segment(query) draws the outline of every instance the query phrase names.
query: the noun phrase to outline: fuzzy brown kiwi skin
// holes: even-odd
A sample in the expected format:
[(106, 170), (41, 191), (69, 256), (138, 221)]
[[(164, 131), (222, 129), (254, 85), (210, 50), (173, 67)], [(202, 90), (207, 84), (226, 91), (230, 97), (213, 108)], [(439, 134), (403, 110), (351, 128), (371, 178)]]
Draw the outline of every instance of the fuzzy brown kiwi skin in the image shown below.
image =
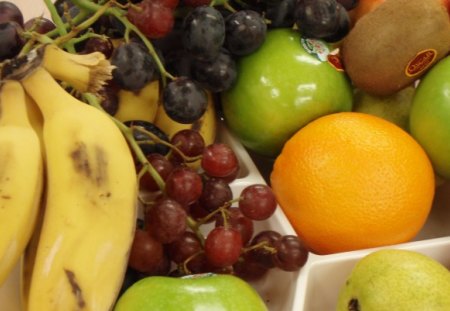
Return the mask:
[[(365, 15), (357, 22), (343, 41), (341, 47), (342, 62), (348, 75), (355, 86), (373, 95), (382, 96), (391, 95), (415, 81), (450, 51), (450, 21), (448, 13), (441, 0), (386, 0), (373, 11)], [(411, 77), (406, 75), (405, 69), (418, 53), (428, 49), (433, 49), (437, 52), (435, 60), (424, 70)]]

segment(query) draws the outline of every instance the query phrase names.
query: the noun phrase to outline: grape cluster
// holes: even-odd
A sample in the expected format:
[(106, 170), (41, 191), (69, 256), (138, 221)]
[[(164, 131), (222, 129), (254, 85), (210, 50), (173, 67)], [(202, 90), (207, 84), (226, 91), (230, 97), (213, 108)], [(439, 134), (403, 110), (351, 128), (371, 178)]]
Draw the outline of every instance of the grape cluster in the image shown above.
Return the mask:
[[(196, 130), (186, 129), (176, 133), (169, 141), (170, 152), (163, 154), (156, 152), (147, 154), (147, 159), (163, 181), (163, 188), (156, 182), (153, 174), (146, 172), (140, 179), (140, 192), (144, 194), (141, 200), (143, 212), (136, 231), (129, 261), (129, 282), (148, 275), (169, 275), (178, 276), (196, 273), (212, 272), (217, 273), (230, 273), (251, 281), (263, 277), (271, 268), (277, 268), (287, 271), (297, 271), (306, 263), (309, 252), (296, 235), (283, 235), (273, 230), (256, 231), (255, 223), (269, 219), (276, 212), (277, 202), (271, 188), (264, 184), (252, 184), (245, 187), (238, 194), (233, 192), (230, 184), (239, 176), (240, 165), (238, 157), (228, 144), (217, 142), (206, 146), (202, 137)], [(137, 163), (136, 167), (138, 174), (146, 169)], [(155, 135), (150, 135), (154, 143), (158, 143), (160, 138)]]
[[(107, 11), (92, 24), (89, 29), (80, 29), (72, 52), (83, 53), (102, 51), (116, 68), (113, 72), (114, 79), (107, 85), (102, 93), (105, 97), (103, 105), (108, 112), (117, 112), (117, 91), (121, 89), (138, 91), (150, 82), (159, 79), (163, 82), (163, 105), (168, 116), (180, 123), (191, 123), (199, 119), (206, 110), (207, 92), (217, 93), (229, 90), (237, 79), (237, 60), (254, 52), (263, 44), (268, 30), (272, 28), (287, 27), (296, 29), (305, 37), (333, 42), (341, 40), (348, 32), (351, 26), (349, 13), (357, 4), (358, 0), (253, 0), (244, 2), (235, 0), (133, 0), (120, 0), (113, 3), (124, 5), (120, 8), (114, 7), (115, 11)], [(37, 17), (24, 22), (21, 12), (11, 1), (0, 1), (0, 61), (13, 57), (20, 53), (29, 39), (40, 41), (33, 33), (44, 34), (53, 39), (59, 35), (53, 22), (42, 17)], [(87, 19), (107, 1), (93, 0), (57, 0), (54, 6), (62, 21), (74, 25)]]

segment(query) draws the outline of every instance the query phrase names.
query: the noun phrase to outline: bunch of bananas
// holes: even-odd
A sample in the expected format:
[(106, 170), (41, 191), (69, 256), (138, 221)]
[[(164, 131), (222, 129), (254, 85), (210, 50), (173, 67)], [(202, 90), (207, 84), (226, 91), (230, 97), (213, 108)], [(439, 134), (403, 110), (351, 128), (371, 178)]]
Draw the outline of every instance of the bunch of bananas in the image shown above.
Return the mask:
[[(5, 281), (15, 265), (21, 261), (21, 290), (24, 310), (111, 310), (120, 290), (125, 272), (136, 223), (138, 186), (133, 155), (125, 138), (110, 115), (76, 98), (61, 86), (60, 80), (80, 92), (96, 93), (112, 76), (113, 67), (101, 52), (79, 55), (69, 53), (52, 44), (48, 44), (20, 58), (11, 60), (2, 66), (0, 95), (0, 226), (2, 233), (0, 240), (0, 285)], [(154, 101), (145, 100), (145, 105), (152, 105), (148, 118), (172, 136), (179, 129), (195, 126), (178, 124), (165, 115), (158, 94), (158, 88), (152, 85)], [(216, 130), (214, 103), (210, 100), (210, 107), (197, 128), (208, 143), (214, 141)], [(121, 107), (140, 113), (132, 101), (141, 99), (138, 94), (121, 94)], [(142, 117), (119, 111), (118, 116), (124, 115), (134, 119)]]

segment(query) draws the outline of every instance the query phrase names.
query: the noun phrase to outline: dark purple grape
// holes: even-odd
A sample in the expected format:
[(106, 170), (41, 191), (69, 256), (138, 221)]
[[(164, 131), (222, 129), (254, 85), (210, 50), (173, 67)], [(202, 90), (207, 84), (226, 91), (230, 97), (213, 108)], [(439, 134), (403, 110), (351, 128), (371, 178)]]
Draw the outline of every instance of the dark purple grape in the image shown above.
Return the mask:
[(233, 194), (230, 185), (222, 179), (212, 178), (205, 181), (202, 193), (199, 199), (201, 205), (206, 211), (212, 212), (221, 207), (233, 199)]
[[(264, 242), (266, 247), (273, 248), (274, 250), (276, 242), (283, 236), (281, 234), (275, 231), (271, 230), (264, 230), (255, 235), (252, 240), (250, 244), (252, 246), (259, 244)], [(265, 267), (269, 269), (276, 267), (272, 256), (273, 252), (263, 247), (259, 247), (252, 250), (248, 253), (252, 258), (252, 259)]]
[(282, 0), (277, 2), (272, 4), (272, 3), (267, 6), (266, 13), (265, 17), (272, 22), (268, 25), (269, 28), (273, 28), (292, 27), (295, 22), (294, 11), (297, 0)]
[(180, 238), (185, 231), (187, 226), (186, 224), (187, 214), (184, 208), (175, 200), (168, 198), (161, 198), (156, 201), (155, 204), (151, 206), (145, 215), (146, 230), (150, 232), (153, 237), (162, 243), (170, 243)]
[(93, 37), (88, 39), (85, 43), (83, 51), (80, 53), (85, 54), (86, 54), (94, 52), (100, 52), (104, 54), (106, 59), (110, 58), (114, 50), (114, 47), (112, 41), (108, 38)]
[[(146, 156), (148, 161), (152, 166), (158, 173), (163, 181), (167, 180), (167, 178), (174, 168), (174, 166), (167, 158), (162, 155), (158, 153), (153, 153)], [(144, 190), (151, 191), (155, 191), (160, 190), (156, 182), (149, 172), (147, 172), (141, 177), (140, 182), (140, 188)], [(143, 167), (140, 163), (137, 167), (138, 171)]]
[(336, 0), (348, 11), (349, 11), (353, 9), (359, 4), (359, 0)]
[[(233, 207), (227, 210), (226, 217), (226, 221), (227, 225), (239, 231), (241, 235), (243, 245), (246, 245), (251, 239), (253, 235), (254, 230), (253, 221), (249, 218), (242, 214), (239, 208)], [(219, 214), (216, 221), (216, 226), (224, 226), (225, 222), (221, 214)]]
[(305, 265), (308, 258), (309, 252), (297, 236), (291, 235), (287, 235), (280, 238), (274, 245), (277, 252), (272, 255), (275, 266), (283, 270), (288, 271), (296, 271)]
[(230, 89), (234, 83), (237, 77), (237, 70), (235, 61), (228, 51), (223, 48), (216, 58), (209, 60), (197, 60), (192, 63), (192, 77), (201, 84), (203, 87), (212, 92), (221, 92)]
[(192, 204), (197, 201), (202, 193), (203, 187), (203, 181), (198, 172), (191, 168), (187, 167), (177, 167), (170, 173), (166, 180), (166, 184), (165, 189), (167, 195), (178, 202), (182, 205), (186, 207)]
[(248, 55), (254, 52), (262, 45), (266, 38), (267, 26), (262, 16), (258, 12), (251, 10), (240, 10), (228, 16), (225, 22), (226, 28), (226, 34), (225, 45), (232, 54), (241, 56)]
[(308, 38), (321, 39), (328, 42), (337, 42), (346, 36), (350, 29), (350, 21), (349, 14), (342, 5), (335, 0), (298, 0), (295, 11), (295, 19), (301, 35)]
[(241, 236), (238, 230), (233, 228), (220, 226), (221, 227), (216, 227), (209, 232), (206, 238), (204, 248), (206, 257), (208, 261), (212, 266), (221, 268), (235, 264), (238, 260), (243, 246)]
[(180, 77), (183, 76), (187, 77), (191, 77), (192, 66), (194, 58), (186, 51), (183, 49), (177, 49), (169, 51), (165, 54), (164, 61), (165, 67), (167, 71), (171, 73), (172, 75)]
[(135, 270), (140, 272), (149, 274), (153, 273), (157, 270), (163, 259), (163, 247), (161, 243), (151, 236), (147, 231), (140, 229), (136, 229), (134, 239), (131, 247), (129, 259), (129, 266)]
[(24, 42), (20, 37), (20, 33), (22, 29), (20, 25), (14, 22), (8, 22), (0, 24), (0, 61), (2, 61), (16, 56), (20, 51), (23, 46)]
[(190, 231), (185, 231), (182, 236), (173, 242), (167, 245), (167, 249), (169, 257), (173, 262), (177, 264), (181, 264), (190, 257), (202, 250), (202, 245), (199, 239), (196, 234)]
[(44, 34), (56, 28), (55, 24), (50, 20), (46, 18), (42, 17), (36, 17), (29, 19), (24, 25), (24, 29), (27, 31), (33, 31), (42, 34)]
[(225, 40), (225, 22), (220, 12), (212, 6), (206, 6), (204, 5), (193, 8), (183, 20), (183, 44), (186, 50), (190, 52), (195, 58), (209, 60), (215, 58), (218, 54)]
[(135, 91), (140, 89), (148, 83), (156, 78), (156, 65), (152, 57), (142, 44), (134, 42), (130, 42), (128, 43), (124, 43), (118, 46), (114, 51), (111, 57), (111, 64), (117, 67), (113, 71), (113, 77), (115, 82), (123, 89)]
[(0, 24), (8, 22), (15, 22), (21, 26), (22, 28), (24, 25), (24, 20), (23, 15), (18, 6), (13, 3), (9, 1), (0, 1)]
[(270, 217), (275, 211), (277, 206), (277, 202), (274, 194), (272, 190), (269, 186), (262, 184), (254, 184), (246, 187), (241, 193), (239, 203), (239, 207), (243, 214), (247, 217), (253, 220), (264, 220)]
[(74, 4), (69, 0), (56, 0), (54, 3), (55, 6), (57, 11), (58, 15), (62, 17), (64, 14), (65, 10), (69, 10), (70, 8), (74, 6)]
[(239, 165), (239, 162), (236, 155), (232, 149), (227, 144), (221, 143), (215, 143), (208, 146), (206, 146), (202, 156), (201, 165), (206, 174), (212, 177), (224, 177), (228, 176), (234, 172)]
[(168, 83), (164, 89), (162, 94), (163, 100), (163, 106), (168, 116), (179, 123), (188, 124), (195, 122), (203, 115), (206, 110), (208, 101), (206, 92), (196, 82), (189, 78), (185, 77), (180, 77)]
[(114, 115), (115, 115), (118, 110), (119, 104), (118, 93), (118, 89), (112, 84), (108, 84), (102, 88), (99, 92), (99, 94), (101, 97), (101, 105), (104, 110), (109, 114), (113, 116)]
[(138, 127), (133, 132), (134, 139), (138, 142), (141, 149), (144, 154), (147, 155), (154, 153), (158, 153), (162, 155), (166, 155), (170, 151), (170, 147), (154, 140), (150, 136), (143, 132), (138, 130), (140, 128), (152, 133), (165, 142), (169, 143), (169, 136), (158, 127), (152, 123), (147, 121), (141, 120), (130, 120), (123, 123), (130, 127)]

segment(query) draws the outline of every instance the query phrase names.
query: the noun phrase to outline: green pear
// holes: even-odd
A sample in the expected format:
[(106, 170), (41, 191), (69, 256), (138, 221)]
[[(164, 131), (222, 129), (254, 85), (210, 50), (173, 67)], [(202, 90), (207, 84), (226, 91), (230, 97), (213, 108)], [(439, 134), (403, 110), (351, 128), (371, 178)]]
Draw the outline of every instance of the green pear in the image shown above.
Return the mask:
[(198, 311), (202, 310), (213, 311), (267, 311), (267, 308), (263, 300), (250, 284), (235, 276), (227, 275), (212, 274), (208, 273), (179, 278), (164, 276), (153, 276), (147, 277), (138, 281), (128, 288), (119, 299), (115, 307), (114, 311)]
[(386, 96), (375, 96), (367, 93), (357, 88), (354, 93), (354, 102), (353, 111), (371, 114), (385, 119), (392, 122), (407, 131), (408, 131), (409, 115), (415, 90), (414, 86), (409, 86), (394, 94)]
[(346, 282), (340, 290), (336, 311), (436, 311), (450, 311), (450, 273), (446, 267), (439, 262), (428, 256), (415, 251), (394, 249), (383, 249), (371, 253), (357, 262)]

